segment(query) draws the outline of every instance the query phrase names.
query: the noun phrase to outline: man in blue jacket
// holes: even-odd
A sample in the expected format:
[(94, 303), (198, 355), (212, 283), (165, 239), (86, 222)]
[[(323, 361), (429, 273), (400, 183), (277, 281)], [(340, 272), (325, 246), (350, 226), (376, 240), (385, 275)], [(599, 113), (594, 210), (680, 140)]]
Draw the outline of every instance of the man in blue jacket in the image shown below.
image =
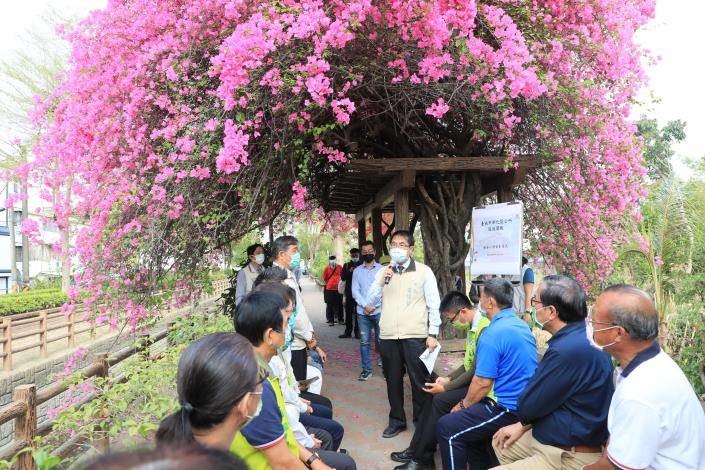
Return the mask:
[(517, 413), (521, 421), (503, 428), (494, 435), (493, 446), (503, 469), (579, 469), (598, 460), (608, 437), (607, 418), (614, 387), (612, 380), (612, 364), (607, 354), (591, 346), (587, 339), (585, 319), (587, 315), (586, 294), (575, 280), (566, 276), (548, 276), (542, 280), (531, 300), (533, 321), (536, 325), (552, 334), (548, 348), (537, 370), (519, 399)]

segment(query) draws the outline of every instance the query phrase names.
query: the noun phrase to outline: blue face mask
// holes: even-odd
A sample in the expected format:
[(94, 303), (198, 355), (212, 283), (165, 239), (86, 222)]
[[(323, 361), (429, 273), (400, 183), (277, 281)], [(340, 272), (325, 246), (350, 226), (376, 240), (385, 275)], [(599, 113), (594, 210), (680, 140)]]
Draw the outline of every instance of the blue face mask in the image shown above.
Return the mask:
[(299, 267), (301, 258), (301, 256), (299, 252), (298, 252), (293, 255), (292, 254), (292, 259), (288, 266), (291, 268), (295, 268)]

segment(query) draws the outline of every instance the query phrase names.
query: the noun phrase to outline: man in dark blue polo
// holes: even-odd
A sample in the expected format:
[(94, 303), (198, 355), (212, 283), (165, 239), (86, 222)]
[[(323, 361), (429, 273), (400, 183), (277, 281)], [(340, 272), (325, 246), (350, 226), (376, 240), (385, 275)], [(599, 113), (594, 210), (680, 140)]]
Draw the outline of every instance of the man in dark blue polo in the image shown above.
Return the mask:
[(535, 340), (527, 324), (520, 319), (512, 309), (513, 288), (510, 282), (500, 277), (486, 281), (480, 297), (480, 307), (492, 321), (477, 343), (475, 372), (466, 395), (450, 413), (439, 420), (437, 432), (444, 470), (464, 470), (469, 462), (471, 470), (485, 470), (498, 462), (491, 447), (491, 438), (500, 428), (520, 421), (516, 412), (518, 399), (537, 367), (537, 352)]
[(614, 388), (612, 380), (612, 365), (608, 355), (590, 345), (587, 338), (585, 319), (587, 315), (586, 294), (575, 280), (566, 276), (548, 276), (542, 280), (531, 300), (533, 321), (536, 325), (552, 334), (548, 348), (537, 370), (519, 399), (517, 412), (521, 421), (501, 429), (494, 435), (493, 446), (503, 469), (579, 469), (598, 460), (608, 436), (607, 417)]

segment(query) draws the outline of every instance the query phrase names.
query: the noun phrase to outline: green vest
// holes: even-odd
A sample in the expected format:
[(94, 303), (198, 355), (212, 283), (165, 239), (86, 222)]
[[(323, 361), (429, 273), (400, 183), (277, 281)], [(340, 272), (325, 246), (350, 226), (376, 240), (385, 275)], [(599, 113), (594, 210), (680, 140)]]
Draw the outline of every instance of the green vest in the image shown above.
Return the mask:
[[(481, 316), (475, 329), (470, 329), (467, 331), (466, 340), (464, 362), (465, 371), (467, 371), (475, 367), (475, 360), (477, 343), (481, 333), (492, 322), (487, 317)], [(493, 389), (486, 395), (490, 398), (495, 399), (494, 391)], [(475, 314), (479, 316), (479, 313)]]
[[(476, 352), (477, 341), (482, 330), (490, 325), (490, 321), (487, 317), (481, 316), (475, 329), (468, 329), (466, 339), (464, 362), (465, 371), (467, 371), (474, 367), (474, 364)], [(479, 312), (475, 314), (479, 316)]]
[[(245, 462), (249, 470), (267, 470), (271, 468), (263, 452), (252, 447), (242, 434), (238, 431), (229, 450)], [(284, 430), (286, 444), (290, 451), (298, 458), (299, 454), (299, 445), (289, 424), (284, 402), (278, 379), (270, 371), (268, 380), (274, 391), (282, 419), (282, 426)], [(268, 370), (268, 366), (260, 361), (260, 367), (264, 366)]]

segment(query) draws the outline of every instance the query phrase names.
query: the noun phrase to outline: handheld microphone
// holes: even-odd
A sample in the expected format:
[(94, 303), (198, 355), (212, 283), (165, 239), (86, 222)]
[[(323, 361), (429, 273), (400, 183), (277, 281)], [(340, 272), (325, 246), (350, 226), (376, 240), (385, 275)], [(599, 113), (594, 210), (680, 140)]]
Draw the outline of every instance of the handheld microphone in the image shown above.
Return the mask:
[[(386, 277), (385, 275), (385, 285), (387, 285), (389, 284), (391, 279), (391, 275), (387, 275)], [(397, 272), (397, 270), (396, 266), (393, 266), (392, 268), (394, 272)]]

